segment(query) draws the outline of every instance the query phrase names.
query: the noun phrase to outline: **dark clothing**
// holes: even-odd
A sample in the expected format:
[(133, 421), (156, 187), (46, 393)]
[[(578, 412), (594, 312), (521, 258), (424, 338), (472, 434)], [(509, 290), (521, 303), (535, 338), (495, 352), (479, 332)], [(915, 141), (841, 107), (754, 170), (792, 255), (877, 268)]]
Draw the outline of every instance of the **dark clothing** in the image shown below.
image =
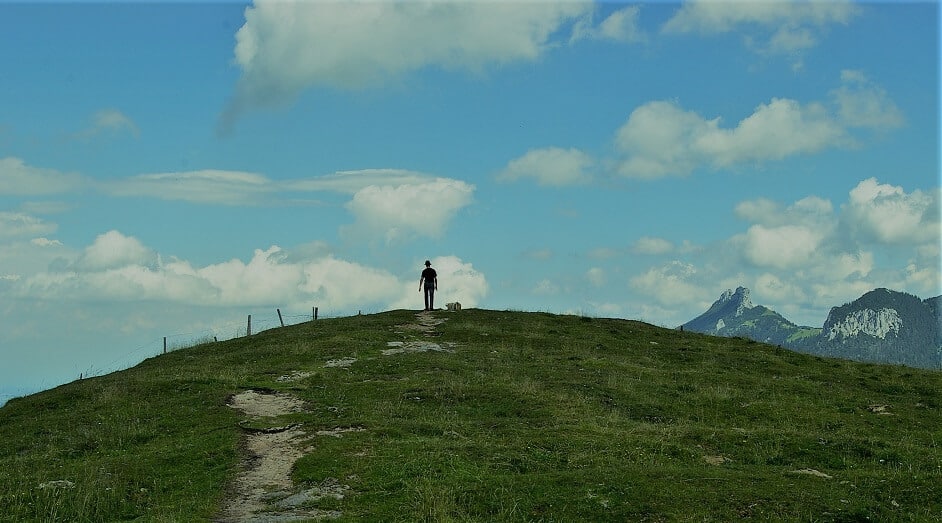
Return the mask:
[(434, 310), (434, 294), (435, 290), (433, 285), (426, 284), (424, 288), (425, 306), (425, 310)]
[(437, 285), (437, 273), (432, 267), (426, 267), (421, 274), (421, 280), (424, 284), (425, 310), (429, 311), (434, 309), (434, 296), (435, 288)]

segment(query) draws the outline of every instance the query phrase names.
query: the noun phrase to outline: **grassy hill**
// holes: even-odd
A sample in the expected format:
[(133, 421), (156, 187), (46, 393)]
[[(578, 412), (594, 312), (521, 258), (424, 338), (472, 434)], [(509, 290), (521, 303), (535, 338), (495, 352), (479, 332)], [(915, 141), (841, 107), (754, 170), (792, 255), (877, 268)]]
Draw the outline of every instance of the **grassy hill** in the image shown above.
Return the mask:
[[(246, 435), (288, 425), (304, 431), (304, 455), (292, 467), (295, 489), (334, 486), (335, 495), (307, 496), (302, 509), (348, 521), (721, 521), (753, 518), (828, 521), (939, 521), (942, 514), (942, 372), (817, 358), (737, 338), (720, 338), (659, 328), (641, 322), (536, 313), (467, 310), (430, 314), (444, 323), (419, 325), (412, 310), (321, 320), (224, 342), (201, 345), (152, 358), (129, 370), (73, 383), (11, 402), (0, 410), (0, 521), (212, 521), (232, 494), (232, 480), (246, 465), (244, 443)], [(303, 401), (305, 409), (273, 418), (253, 419), (226, 405), (235, 394), (247, 390), (287, 393)]]

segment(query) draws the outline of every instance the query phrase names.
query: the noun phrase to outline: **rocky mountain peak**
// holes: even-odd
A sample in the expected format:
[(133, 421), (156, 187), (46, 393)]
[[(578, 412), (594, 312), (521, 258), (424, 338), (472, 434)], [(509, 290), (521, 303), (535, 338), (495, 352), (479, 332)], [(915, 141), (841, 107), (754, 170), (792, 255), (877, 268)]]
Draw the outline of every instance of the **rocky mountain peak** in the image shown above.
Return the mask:
[(735, 291), (728, 289), (721, 295), (719, 300), (713, 306), (719, 305), (725, 307), (735, 307), (735, 311), (734, 316), (737, 317), (741, 316), (745, 310), (752, 309), (754, 306), (751, 300), (751, 290), (740, 285)]

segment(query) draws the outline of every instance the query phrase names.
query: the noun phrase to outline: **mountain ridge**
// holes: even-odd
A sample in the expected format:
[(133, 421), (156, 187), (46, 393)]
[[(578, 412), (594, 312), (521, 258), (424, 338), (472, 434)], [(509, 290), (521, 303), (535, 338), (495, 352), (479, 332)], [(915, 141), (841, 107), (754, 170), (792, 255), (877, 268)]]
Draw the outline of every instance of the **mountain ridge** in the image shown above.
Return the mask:
[(848, 303), (832, 307), (822, 327), (798, 326), (768, 307), (752, 304), (750, 289), (740, 286), (734, 291), (727, 289), (706, 312), (682, 325), (683, 329), (707, 334), (730, 337), (739, 336), (812, 354), (869, 362), (896, 364), (935, 369), (942, 368), (942, 296), (923, 300), (913, 295), (884, 288), (875, 289)]

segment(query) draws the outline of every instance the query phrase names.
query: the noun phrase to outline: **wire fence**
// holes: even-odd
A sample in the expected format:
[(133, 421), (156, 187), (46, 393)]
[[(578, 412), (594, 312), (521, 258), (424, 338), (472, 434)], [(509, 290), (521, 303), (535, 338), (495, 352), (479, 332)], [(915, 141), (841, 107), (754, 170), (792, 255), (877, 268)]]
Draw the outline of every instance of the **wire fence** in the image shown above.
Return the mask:
[[(340, 317), (343, 315), (333, 313), (323, 314), (318, 307), (312, 307), (311, 312), (307, 314), (287, 314), (279, 308), (259, 314), (257, 310), (238, 321), (234, 321), (215, 325), (214, 327), (187, 332), (172, 333), (151, 340), (139, 345), (133, 350), (115, 359), (111, 363), (99, 368), (90, 368), (79, 375), (79, 380), (102, 375), (133, 366), (147, 358), (198, 345), (254, 335), (269, 330), (324, 319)], [(356, 314), (362, 314), (361, 310)]]

